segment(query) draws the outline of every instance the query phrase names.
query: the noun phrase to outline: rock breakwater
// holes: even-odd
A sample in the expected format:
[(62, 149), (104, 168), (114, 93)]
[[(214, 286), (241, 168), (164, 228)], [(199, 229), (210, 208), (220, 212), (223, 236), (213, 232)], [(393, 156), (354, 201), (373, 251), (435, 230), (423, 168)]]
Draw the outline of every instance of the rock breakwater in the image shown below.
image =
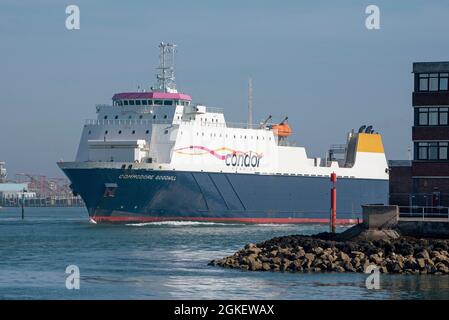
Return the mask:
[(209, 265), (245, 270), (258, 271), (311, 272), (364, 272), (369, 265), (376, 265), (381, 273), (406, 274), (449, 274), (449, 240), (403, 238), (391, 240), (357, 241), (340, 241), (336, 235), (325, 233), (312, 236), (294, 235), (274, 238), (270, 240), (256, 244), (249, 244), (231, 256), (211, 261)]

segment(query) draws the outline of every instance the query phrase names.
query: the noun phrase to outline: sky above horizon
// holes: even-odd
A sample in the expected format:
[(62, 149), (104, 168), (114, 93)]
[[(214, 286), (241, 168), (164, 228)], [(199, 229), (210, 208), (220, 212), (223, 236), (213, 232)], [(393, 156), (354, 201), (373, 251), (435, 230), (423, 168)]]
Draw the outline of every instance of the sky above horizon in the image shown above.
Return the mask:
[[(178, 91), (192, 95), (194, 102), (225, 109), (227, 121), (245, 123), (247, 118), (247, 77), (253, 78), (254, 120), (259, 122), (271, 113), (277, 121), (287, 115), (294, 132), (292, 140), (305, 147), (309, 156), (323, 156), (330, 144), (344, 143), (347, 132), (369, 123), (382, 134), (388, 159), (408, 159), (412, 124), (411, 94), (413, 89), (412, 63), (419, 61), (449, 61), (449, 1), (443, 1), (265, 1), (112, 1), (29, 1), (2, 0), (0, 7), (0, 91), (2, 99), (0, 118), (0, 161), (6, 161), (10, 180), (15, 173), (24, 172), (59, 177), (63, 175), (55, 164), (59, 159), (74, 160), (85, 119), (95, 119), (95, 104), (110, 103), (113, 93), (136, 90), (138, 85), (146, 89), (155, 83), (155, 74), (158, 61), (158, 45), (161, 41), (177, 43), (176, 72)], [(380, 30), (368, 30), (365, 26), (365, 9), (370, 3), (380, 7)], [(66, 30), (66, 7), (72, 4), (80, 6), (81, 30)]]

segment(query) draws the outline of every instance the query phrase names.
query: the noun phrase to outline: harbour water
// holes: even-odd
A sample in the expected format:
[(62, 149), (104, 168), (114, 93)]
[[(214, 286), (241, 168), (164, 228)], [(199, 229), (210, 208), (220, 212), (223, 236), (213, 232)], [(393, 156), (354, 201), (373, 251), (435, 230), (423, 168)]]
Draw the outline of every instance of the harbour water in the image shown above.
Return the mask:
[[(0, 299), (449, 299), (449, 276), (380, 275), (380, 290), (367, 289), (365, 285), (366, 275), (349, 273), (345, 274), (302, 274), (238, 271), (206, 266), (210, 260), (230, 255), (249, 242), (257, 242), (277, 236), (292, 234), (311, 234), (327, 230), (327, 225), (251, 225), (189, 222), (177, 222), (119, 225), (95, 225), (90, 223), (85, 208), (26, 208), (25, 220), (21, 220), (20, 208), (1, 208), (0, 213)], [(68, 290), (65, 285), (67, 275), (65, 271), (68, 265), (78, 265), (80, 272), (80, 290)]]

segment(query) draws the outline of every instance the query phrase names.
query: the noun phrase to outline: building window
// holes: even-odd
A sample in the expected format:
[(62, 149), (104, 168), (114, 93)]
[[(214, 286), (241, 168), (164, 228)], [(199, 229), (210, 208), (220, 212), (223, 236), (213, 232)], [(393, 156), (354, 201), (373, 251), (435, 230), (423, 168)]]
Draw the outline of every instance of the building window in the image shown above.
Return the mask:
[(416, 121), (415, 125), (424, 126), (444, 126), (448, 125), (448, 112), (449, 108), (433, 107), (427, 108), (429, 107), (421, 107), (417, 109), (417, 114)]
[(419, 74), (419, 91), (428, 91), (428, 74)]
[(438, 158), (438, 143), (436, 142), (430, 142), (432, 143), (428, 143), (428, 159), (431, 160), (437, 160)]
[(439, 108), (439, 124), (442, 125), (448, 125), (448, 108)]
[(448, 158), (448, 143), (446, 142), (440, 142), (439, 145), (439, 159), (443, 160), (447, 160)]
[(432, 73), (434, 74), (430, 74), (429, 79), (429, 91), (438, 91), (438, 74), (436, 73)]
[(448, 87), (449, 81), (448, 82), (449, 77), (449, 73), (440, 73), (439, 84), (439, 90), (442, 91), (448, 91), (449, 89)]
[(419, 142), (414, 144), (416, 149), (417, 160), (448, 160), (448, 142)]
[(428, 124), (431, 125), (438, 125), (438, 108), (429, 108), (429, 120)]
[(449, 77), (449, 73), (421, 73), (423, 74), (419, 74), (418, 91), (448, 91), (449, 89), (448, 87), (449, 81), (448, 82)]

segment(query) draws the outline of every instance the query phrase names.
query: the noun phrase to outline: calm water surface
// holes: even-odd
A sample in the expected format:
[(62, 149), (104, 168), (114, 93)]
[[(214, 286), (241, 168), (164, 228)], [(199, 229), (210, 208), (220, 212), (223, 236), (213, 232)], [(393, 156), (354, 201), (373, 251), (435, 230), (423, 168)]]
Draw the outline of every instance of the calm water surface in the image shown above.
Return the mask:
[[(129, 225), (96, 225), (89, 223), (86, 210), (79, 208), (26, 208), (24, 221), (20, 220), (20, 209), (2, 208), (0, 212), (0, 299), (338, 299), (449, 299), (449, 276), (381, 275), (381, 290), (368, 290), (365, 286), (365, 274), (300, 274), (238, 271), (206, 266), (210, 260), (232, 254), (249, 242), (257, 242), (276, 236), (295, 234), (311, 234), (327, 230), (327, 226), (313, 225), (253, 225), (200, 223), (192, 222), (135, 224)], [(68, 265), (78, 265), (81, 275), (81, 290), (68, 290), (65, 286), (66, 275), (65, 270)]]

